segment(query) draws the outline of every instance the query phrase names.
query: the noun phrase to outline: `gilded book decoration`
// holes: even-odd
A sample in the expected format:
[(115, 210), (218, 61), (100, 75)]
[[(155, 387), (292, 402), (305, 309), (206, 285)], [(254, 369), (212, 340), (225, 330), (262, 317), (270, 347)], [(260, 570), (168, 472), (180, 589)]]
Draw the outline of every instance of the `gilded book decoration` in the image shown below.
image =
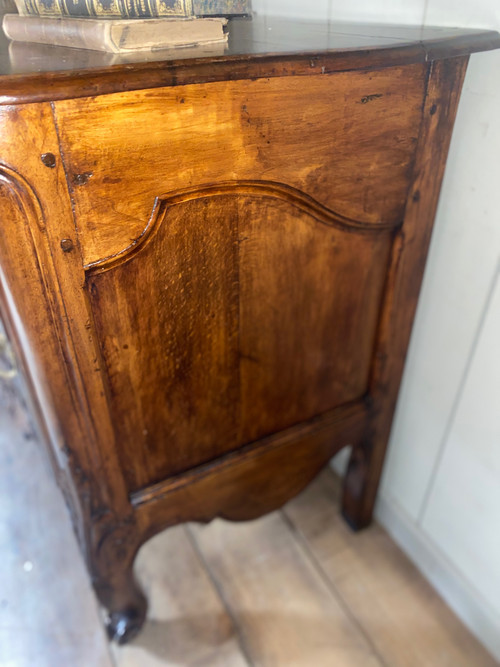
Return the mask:
[(86, 16), (113, 17), (118, 16), (132, 18), (160, 16), (179, 17), (192, 16), (192, 5), (191, 0), (16, 0), (16, 4), (20, 14), (48, 16), (69, 16), (82, 17)]
[(214, 16), (247, 15), (251, 13), (251, 5), (250, 0), (193, 0), (149, 0), (15, 0), (19, 14), (24, 15), (54, 16), (90, 17), (113, 18), (158, 18), (162, 17), (177, 18), (185, 18), (195, 16)]
[(193, 11), (194, 15), (199, 16), (220, 15), (218, 16), (235, 15), (247, 15), (251, 13), (251, 4), (250, 0), (193, 0)]

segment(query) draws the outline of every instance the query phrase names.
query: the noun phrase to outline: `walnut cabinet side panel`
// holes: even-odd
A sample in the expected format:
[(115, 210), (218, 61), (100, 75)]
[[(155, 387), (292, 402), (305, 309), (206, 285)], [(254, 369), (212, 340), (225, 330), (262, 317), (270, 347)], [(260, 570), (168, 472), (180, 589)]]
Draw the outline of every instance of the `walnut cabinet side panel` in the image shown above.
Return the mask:
[[(144, 147), (144, 127), (119, 138), (103, 128), (104, 153), (91, 157), (96, 126), (84, 121), (107, 102), (99, 98), (74, 101), (0, 108), (0, 211), (2, 215), (0, 307), (29, 377), (50, 442), (59, 479), (65, 487), (96, 592), (109, 613), (110, 633), (124, 640), (139, 629), (145, 617), (146, 603), (133, 578), (133, 558), (145, 539), (164, 528), (184, 520), (248, 519), (280, 506), (305, 486), (332, 454), (347, 443), (355, 445), (345, 484), (344, 513), (353, 526), (361, 527), (370, 521), (410, 334), (456, 107), (467, 61), (462, 57), (400, 69), (392, 88), (390, 71), (345, 74), (344, 89), (354, 77), (353, 105), (371, 91), (372, 81), (384, 81), (397, 103), (392, 115), (389, 95), (359, 104), (359, 110), (383, 100), (378, 148), (385, 157), (370, 176), (341, 172), (347, 195), (337, 188), (330, 153), (333, 144), (347, 169), (352, 144), (333, 141), (327, 131), (315, 135), (315, 118), (297, 115), (315, 141), (306, 149), (298, 136), (291, 145), (276, 124), (254, 123), (253, 157), (242, 165), (210, 143), (214, 163), (222, 168), (212, 177), (188, 163), (179, 184), (157, 169), (160, 153), (169, 145), (164, 136), (142, 182), (130, 178)], [(168, 444), (161, 452), (164, 467), (157, 477), (126, 453), (130, 424), (126, 416), (140, 409), (157, 429), (157, 413), (169, 399), (184, 419), (171, 421), (168, 431), (180, 430), (170, 469)], [(157, 387), (141, 380), (139, 408), (125, 395), (120, 374), (130, 374), (133, 353), (140, 368), (157, 372)], [(136, 92), (109, 96), (109, 108), (129, 119), (140, 106)], [(334, 110), (335, 125), (363, 150), (363, 127), (352, 128), (359, 111), (353, 117)], [(266, 141), (277, 141), (287, 157), (274, 167), (267, 162)], [(212, 434), (197, 451), (190, 433), (192, 414), (195, 428)], [(221, 418), (212, 422), (207, 396), (216, 394)], [(140, 358), (150, 333), (159, 356)], [(203, 272), (183, 259), (191, 253), (206, 262)], [(396, 177), (382, 175), (389, 156), (396, 161)], [(111, 171), (100, 158), (111, 152), (116, 159)], [(226, 104), (239, 83), (226, 81)], [(171, 91), (153, 91), (151, 100), (170, 98)], [(199, 377), (199, 358), (208, 360), (208, 372)], [(166, 332), (170, 331), (167, 356), (160, 355)], [(141, 459), (148, 459), (148, 440), (143, 440)], [(379, 183), (381, 190), (367, 188), (367, 178)], [(170, 128), (179, 143), (182, 126)], [(265, 410), (270, 397), (280, 409)], [(370, 138), (366, 155), (374, 157), (374, 146)], [(321, 160), (315, 163), (315, 147), (321, 147)], [(262, 361), (270, 373), (264, 375), (256, 362)], [(176, 354), (182, 342), (190, 351)], [(384, 182), (390, 194), (384, 201)]]
[(193, 190), (164, 199), (149, 232), (131, 253), (87, 271), (88, 291), (104, 372), (109, 382), (109, 396), (121, 459), (131, 493), (205, 463), (248, 444), (349, 403), (362, 400), (367, 391), (370, 366), (394, 228), (362, 227), (344, 221), (294, 190), (263, 181), (237, 182)]

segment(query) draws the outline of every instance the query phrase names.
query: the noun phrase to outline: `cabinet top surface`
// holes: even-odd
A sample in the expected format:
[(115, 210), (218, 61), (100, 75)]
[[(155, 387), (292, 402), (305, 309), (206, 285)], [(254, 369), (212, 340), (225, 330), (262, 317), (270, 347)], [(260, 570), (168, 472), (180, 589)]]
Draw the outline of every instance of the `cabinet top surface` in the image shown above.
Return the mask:
[(273, 17), (255, 16), (251, 19), (235, 18), (230, 21), (228, 44), (120, 56), (93, 51), (7, 41), (4, 35), (0, 35), (0, 105), (92, 96), (119, 91), (233, 79), (328, 73), (334, 71), (385, 67), (459, 56), (500, 47), (500, 34), (494, 31), (432, 27), (304, 21)]

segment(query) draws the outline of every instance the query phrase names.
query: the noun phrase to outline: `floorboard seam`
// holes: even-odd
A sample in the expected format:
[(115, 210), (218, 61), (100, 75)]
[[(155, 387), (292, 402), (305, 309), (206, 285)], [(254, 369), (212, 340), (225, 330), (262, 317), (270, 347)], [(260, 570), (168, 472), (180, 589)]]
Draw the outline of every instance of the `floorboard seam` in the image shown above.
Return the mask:
[(249, 667), (256, 667), (242, 634), (240, 625), (226, 597), (222, 588), (219, 584), (210, 567), (189, 525), (184, 526), (186, 534), (202, 566), (206, 572), (222, 604), (232, 623), (235, 635), (241, 654)]
[(381, 667), (389, 667), (385, 660), (376, 647), (371, 637), (337, 588), (323, 568), (321, 564), (308, 543), (307, 540), (300, 530), (288, 515), (284, 507), (280, 512), (284, 521), (289, 528), (298, 546), (312, 565), (329, 591), (339, 604), (346, 615), (349, 618), (365, 640), (373, 655), (379, 660)]

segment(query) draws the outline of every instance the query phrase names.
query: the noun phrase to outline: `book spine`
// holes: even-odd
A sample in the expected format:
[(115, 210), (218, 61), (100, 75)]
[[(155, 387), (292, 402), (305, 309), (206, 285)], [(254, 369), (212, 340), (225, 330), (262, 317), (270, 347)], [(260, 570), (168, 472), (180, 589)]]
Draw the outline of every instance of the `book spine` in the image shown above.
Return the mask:
[(56, 17), (57, 16), (112, 18), (185, 18), (193, 16), (218, 16), (247, 15), (251, 13), (251, 0), (14, 0), (20, 15)]
[(26, 18), (15, 14), (6, 14), (3, 19), (2, 27), (7, 37), (12, 40), (51, 45), (105, 51), (117, 51), (110, 38), (110, 30), (109, 21), (98, 24), (94, 21), (87, 22), (83, 21), (66, 23), (62, 17), (39, 19), (35, 17)]
[(251, 0), (193, 0), (193, 12), (195, 16), (220, 16), (243, 15), (251, 15)]
[(99, 18), (184, 18), (193, 16), (192, 0), (15, 0), (19, 15), (55, 16), (70, 16), (76, 18), (92, 17)]

